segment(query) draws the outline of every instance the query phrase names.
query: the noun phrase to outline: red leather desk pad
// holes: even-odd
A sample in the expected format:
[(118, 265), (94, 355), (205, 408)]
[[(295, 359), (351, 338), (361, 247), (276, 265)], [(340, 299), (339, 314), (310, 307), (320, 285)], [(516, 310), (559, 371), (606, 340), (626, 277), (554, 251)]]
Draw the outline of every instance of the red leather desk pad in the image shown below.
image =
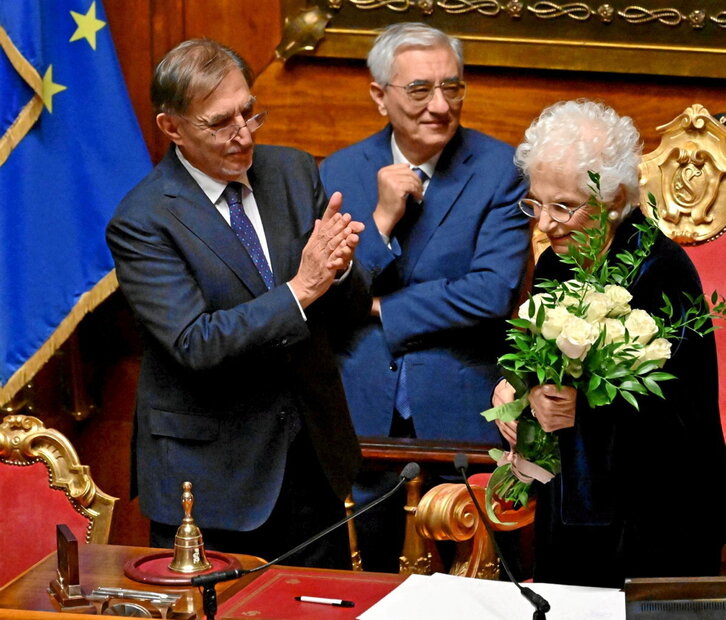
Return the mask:
[[(272, 567), (219, 606), (217, 617), (223, 620), (240, 620), (251, 618), (258, 620), (333, 620), (354, 619), (391, 591), (405, 579), (406, 575), (361, 572), (305, 569), (286, 567)], [(354, 601), (355, 607), (348, 608), (295, 601), (294, 596), (311, 596)]]

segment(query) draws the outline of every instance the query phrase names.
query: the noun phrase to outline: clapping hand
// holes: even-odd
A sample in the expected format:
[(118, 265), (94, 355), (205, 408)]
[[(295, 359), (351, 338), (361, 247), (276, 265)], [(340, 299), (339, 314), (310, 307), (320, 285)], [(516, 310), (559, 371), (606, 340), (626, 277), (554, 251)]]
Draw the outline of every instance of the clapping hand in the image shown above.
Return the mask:
[(300, 265), (290, 284), (301, 306), (305, 308), (325, 293), (330, 287), (338, 273), (347, 269), (353, 259), (354, 251), (360, 240), (359, 235), (364, 229), (363, 223), (352, 220), (350, 214), (340, 212), (342, 205), (342, 195), (338, 192), (334, 192), (321, 219), (316, 221), (311, 235), (302, 252)]

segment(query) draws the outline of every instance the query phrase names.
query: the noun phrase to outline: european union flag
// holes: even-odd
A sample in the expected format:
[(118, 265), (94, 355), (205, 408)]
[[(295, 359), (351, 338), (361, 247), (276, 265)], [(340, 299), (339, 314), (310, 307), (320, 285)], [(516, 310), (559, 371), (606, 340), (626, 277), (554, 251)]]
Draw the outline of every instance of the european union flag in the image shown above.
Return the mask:
[(150, 160), (129, 100), (100, 0), (2, 0), (0, 8), (0, 404), (7, 402), (34, 374), (71, 333), (82, 317), (116, 288), (113, 263), (104, 239), (104, 228), (118, 202), (151, 168)]

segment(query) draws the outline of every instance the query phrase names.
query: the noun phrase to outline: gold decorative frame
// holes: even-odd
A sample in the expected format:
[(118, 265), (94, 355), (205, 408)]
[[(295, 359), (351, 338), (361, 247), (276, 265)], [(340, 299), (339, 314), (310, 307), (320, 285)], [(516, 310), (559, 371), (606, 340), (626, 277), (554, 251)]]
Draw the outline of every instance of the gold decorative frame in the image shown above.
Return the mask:
[(699, 104), (694, 104), (668, 123), (656, 129), (662, 135), (660, 145), (653, 151), (644, 155), (640, 164), (641, 180), (641, 207), (646, 214), (652, 217), (647, 199), (647, 194), (652, 193), (656, 199), (659, 226), (666, 235), (680, 244), (689, 245), (710, 241), (720, 237), (726, 229), (726, 127), (711, 116), (706, 108)]
[(323, 39), (312, 54), (327, 57), (364, 58), (378, 29), (395, 21), (423, 21), (458, 37), (464, 44), (466, 63), (477, 65), (690, 76), (726, 78), (726, 9), (719, 0), (329, 0), (282, 0), (282, 17), (293, 17), (304, 8), (317, 7), (330, 17)]
[(27, 466), (39, 461), (43, 462), (49, 470), (51, 488), (62, 490), (76, 510), (89, 520), (86, 536), (86, 543), (106, 543), (109, 537), (113, 511), (116, 498), (106, 494), (97, 487), (90, 474), (89, 467), (80, 463), (77, 453), (67, 438), (57, 430), (46, 428), (41, 420), (32, 416), (13, 414), (5, 417), (0, 425), (0, 465)]

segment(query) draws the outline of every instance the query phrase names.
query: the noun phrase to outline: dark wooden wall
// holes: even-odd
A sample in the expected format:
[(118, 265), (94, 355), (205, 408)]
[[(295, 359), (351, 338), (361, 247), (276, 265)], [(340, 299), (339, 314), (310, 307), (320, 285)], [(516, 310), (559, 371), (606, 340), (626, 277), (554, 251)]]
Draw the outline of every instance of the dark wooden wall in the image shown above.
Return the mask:
[[(140, 353), (135, 329), (122, 299), (116, 294), (81, 325), (79, 339), (89, 393), (99, 408), (87, 421), (78, 422), (63, 412), (73, 408), (68, 403), (67, 347), (62, 351), (35, 380), (35, 412), (49, 424), (60, 428), (75, 441), (83, 462), (90, 464), (95, 477), (104, 490), (120, 497), (110, 542), (134, 544), (146, 543), (146, 523), (133, 502), (128, 501), (129, 450), (135, 381)], [(726, 84), (716, 80), (472, 67), (465, 71), (469, 88), (462, 122), (515, 145), (526, 127), (544, 106), (561, 99), (584, 97), (600, 99), (634, 118), (641, 130), (647, 150), (657, 145), (656, 127), (672, 119), (688, 105), (700, 102), (713, 113), (726, 111)], [(215, 38), (239, 50), (257, 72), (267, 65), (281, 36), (281, 12), (277, 0), (104, 0), (105, 9), (134, 107), (154, 161), (158, 161), (166, 147), (155, 125), (148, 94), (153, 66), (173, 44), (197, 35)], [(269, 121), (259, 135), (259, 141), (300, 147), (320, 157), (376, 131), (383, 124), (367, 95), (368, 74), (362, 61), (301, 57), (293, 59), (285, 66), (273, 61), (261, 75), (254, 89), (260, 103), (270, 111)]]

